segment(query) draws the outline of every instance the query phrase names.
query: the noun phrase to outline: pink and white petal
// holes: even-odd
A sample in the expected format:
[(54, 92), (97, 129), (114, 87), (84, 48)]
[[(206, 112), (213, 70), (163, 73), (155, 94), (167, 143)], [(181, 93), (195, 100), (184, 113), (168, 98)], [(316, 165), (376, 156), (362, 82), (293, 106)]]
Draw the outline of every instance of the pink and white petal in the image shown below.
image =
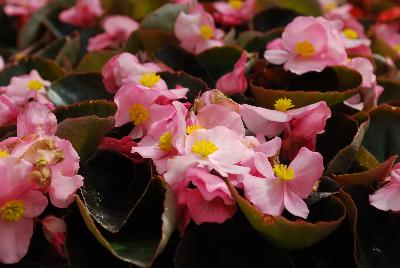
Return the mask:
[(400, 184), (396, 183), (388, 183), (373, 194), (369, 196), (369, 200), (372, 206), (373, 206), (381, 210), (387, 211), (391, 210), (392, 211), (400, 211)]
[(164, 175), (164, 177), (167, 183), (173, 187), (173, 188), (179, 186), (180, 182), (184, 180), (184, 175), (188, 167), (193, 166), (198, 162), (197, 157), (193, 154), (188, 154), (186, 155), (180, 156), (176, 156), (172, 158), (169, 159), (167, 163), (167, 171)]
[(264, 58), (270, 63), (277, 65), (281, 65), (288, 61), (290, 57), (290, 53), (288, 51), (275, 49), (269, 49), (271, 50), (266, 50), (264, 53)]
[(293, 215), (306, 219), (309, 213), (309, 210), (305, 202), (293, 192), (285, 186), (284, 203), (285, 208)]
[(83, 176), (77, 175), (70, 177), (64, 176), (58, 172), (53, 172), (52, 180), (49, 189), (49, 194), (51, 202), (55, 207), (62, 208), (66, 208), (74, 201), (74, 197), (77, 191), (83, 184)]
[(267, 142), (264, 142), (259, 145), (255, 147), (255, 151), (258, 152), (264, 153), (266, 157), (271, 157), (277, 154), (280, 149), (282, 145), (282, 141), (280, 137), (276, 137), (271, 140)]
[(48, 204), (48, 200), (47, 199), (40, 191), (36, 190), (32, 190), (27, 192), (18, 198), (18, 200), (21, 200), (24, 204), (25, 208), (24, 217), (31, 218), (37, 217), (44, 211)]
[(108, 48), (113, 44), (114, 40), (113, 36), (107, 33), (103, 33), (98, 35), (97, 35), (89, 39), (89, 43), (87, 49), (89, 52), (92, 51), (100, 50)]
[(266, 155), (262, 153), (256, 153), (253, 160), (256, 170), (264, 177), (270, 179), (276, 178), (272, 167)]

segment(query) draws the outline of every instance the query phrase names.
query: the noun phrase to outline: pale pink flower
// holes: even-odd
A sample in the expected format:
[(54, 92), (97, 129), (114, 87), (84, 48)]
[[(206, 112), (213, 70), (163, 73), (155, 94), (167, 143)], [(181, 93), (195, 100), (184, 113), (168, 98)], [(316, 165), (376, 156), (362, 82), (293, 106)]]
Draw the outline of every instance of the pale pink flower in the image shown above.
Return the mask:
[(229, 26), (235, 26), (240, 25), (250, 20), (253, 16), (255, 12), (256, 2), (255, 0), (230, 0), (226, 2), (223, 1), (219, 1), (212, 4), (215, 10), (213, 14), (216, 20), (222, 24)]
[(136, 146), (132, 148), (132, 153), (138, 152), (143, 158), (148, 158), (152, 159), (156, 167), (158, 174), (164, 174), (167, 170), (167, 163), (168, 159), (179, 154), (183, 151), (185, 135), (186, 135), (186, 128), (185, 119), (187, 112), (187, 110), (183, 104), (179, 102), (172, 102), (176, 110), (174, 115), (171, 119), (163, 120), (159, 122), (155, 122), (151, 127), (146, 136), (142, 138), (140, 142)]
[[(192, 218), (196, 224), (209, 223), (222, 223), (233, 216), (236, 211), (236, 205), (225, 182), (220, 177), (210, 174), (209, 171), (203, 168), (198, 168), (190, 167), (187, 171), (180, 189), (176, 192), (178, 207), (179, 223), (178, 225), (181, 233), (183, 234), (185, 228)], [(193, 185), (194, 187), (189, 188), (189, 184)]]
[(246, 67), (247, 53), (243, 52), (240, 58), (236, 63), (234, 67), (233, 71), (225, 74), (217, 80), (216, 84), (216, 88), (222, 92), (226, 94), (231, 94), (244, 93), (248, 87), (246, 76), (245, 77)]
[(400, 163), (396, 163), (393, 167), (391, 172), (389, 176), (386, 180), (387, 183), (373, 194), (369, 196), (369, 200), (371, 205), (381, 210), (388, 211), (396, 211), (394, 212), (400, 211)]
[(278, 99), (275, 104), (276, 110), (271, 110), (259, 107), (248, 105), (242, 105), (241, 112), (242, 118), (246, 125), (253, 133), (270, 137), (274, 137), (283, 133), (283, 150), (284, 154), (288, 159), (292, 159), (301, 147), (306, 147), (311, 150), (315, 150), (316, 135), (324, 132), (326, 121), (331, 115), (331, 111), (325, 102), (319, 102), (300, 108), (289, 110), (294, 107), (290, 99)]
[(274, 64), (284, 64), (285, 69), (299, 75), (309, 72), (314, 71), (320, 72), (327, 67), (343, 64), (347, 58), (347, 55), (344, 47), (344, 43), (340, 35), (338, 23), (329, 21), (321, 17), (316, 18), (300, 16), (287, 25), (282, 35), (282, 43), (285, 49), (276, 49), (266, 50), (264, 56), (267, 61)]
[(139, 81), (142, 75), (147, 74), (156, 73), (162, 71), (161, 67), (155, 63), (150, 62), (148, 63), (140, 63), (139, 59), (135, 55), (125, 52), (112, 57), (103, 67), (102, 72), (103, 78), (103, 82), (106, 88), (109, 92), (114, 93), (121, 87), (123, 86), (125, 81), (130, 77), (139, 77)]
[(170, 104), (164, 105), (157, 104), (156, 101), (161, 95), (160, 91), (151, 89), (137, 85), (124, 85), (117, 93), (113, 101), (117, 104), (118, 108), (115, 118), (115, 126), (118, 127), (128, 123), (134, 124), (135, 126), (130, 135), (133, 138), (139, 138), (145, 135), (153, 123), (161, 121), (172, 117), (175, 112), (174, 106)]
[(0, 171), (2, 175), (0, 178), (0, 243), (0, 263), (9, 264), (17, 263), (26, 255), (33, 232), (34, 223), (33, 219), (40, 215), (46, 207), (48, 202), (46, 197), (39, 191), (33, 189), (32, 184), (28, 179), (28, 175), (32, 166), (24, 161), (20, 161), (8, 155), (3, 151), (0, 160)]
[(48, 0), (6, 0), (5, 3), (4, 9), (4, 13), (8, 16), (12, 16), (21, 17), (25, 20), (26, 20), (37, 11), (42, 8), (46, 3), (47, 5)]
[(53, 245), (56, 250), (61, 256), (66, 257), (66, 254), (64, 249), (65, 241), (65, 237), (67, 229), (67, 226), (64, 220), (51, 215), (40, 221), (42, 222), (42, 228), (45, 236), (48, 241)]
[(223, 45), (223, 41), (224, 33), (222, 30), (216, 28), (214, 21), (212, 17), (209, 13), (205, 12), (203, 7), (200, 5), (192, 9), (188, 14), (182, 11), (178, 16), (175, 23), (174, 30), (176, 36), (181, 43), (181, 47), (191, 53), (198, 54), (205, 50), (209, 48), (215, 47)]
[(62, 22), (76, 26), (81, 27), (86, 27), (94, 24), (100, 16), (102, 16), (104, 12), (102, 8), (100, 0), (77, 0), (76, 4), (72, 7), (60, 13), (59, 18)]
[(139, 27), (139, 23), (130, 18), (130, 17), (118, 15), (116, 15), (105, 18), (102, 24), (103, 28), (105, 32), (94, 37), (89, 39), (88, 51), (100, 50), (103, 49), (120, 46), (123, 43), (127, 41), (131, 33)]
[(26, 105), (25, 110), (20, 113), (17, 119), (17, 136), (21, 137), (33, 134), (44, 135), (55, 135), (57, 128), (57, 120), (55, 115), (45, 106), (39, 103), (35, 102), (31, 102)]
[(312, 191), (315, 184), (322, 175), (324, 169), (322, 156), (319, 153), (310, 151), (306, 148), (301, 148), (297, 155), (289, 166), (281, 164), (275, 164), (273, 168), (267, 158), (262, 154), (258, 154), (254, 157), (261, 158), (257, 161), (261, 164), (256, 166), (257, 170), (262, 176), (255, 176), (248, 174), (243, 175), (244, 179), (243, 181), (245, 197), (259, 209), (262, 213), (274, 216), (280, 216), (285, 208), (292, 214), (303, 218), (307, 218), (309, 210), (306, 204), (303, 200), (307, 198)]
[(5, 95), (3, 94), (4, 95), (0, 95), (0, 126), (11, 124), (15, 122), (20, 111), (19, 107), (15, 106), (13, 102)]
[(207, 167), (208, 170), (216, 170), (220, 175), (225, 177), (229, 174), (240, 174), (247, 173), (250, 169), (246, 167), (242, 167), (238, 165), (243, 159), (248, 159), (253, 151), (242, 143), (241, 138), (237, 133), (225, 127), (218, 126), (210, 130), (202, 129), (198, 129), (191, 132), (186, 138), (185, 142), (184, 155), (176, 156), (168, 160), (167, 167), (167, 171), (164, 175), (167, 182), (173, 187), (179, 185), (187, 168), (191, 166), (200, 167)]
[(29, 74), (18, 76), (14, 76), (11, 80), (9, 85), (1, 89), (7, 97), (17, 106), (23, 107), (30, 101), (35, 101), (45, 105), (52, 110), (55, 108), (51, 101), (48, 99), (47, 92), (47, 88), (52, 84), (50, 82), (43, 79), (36, 70), (32, 70)]

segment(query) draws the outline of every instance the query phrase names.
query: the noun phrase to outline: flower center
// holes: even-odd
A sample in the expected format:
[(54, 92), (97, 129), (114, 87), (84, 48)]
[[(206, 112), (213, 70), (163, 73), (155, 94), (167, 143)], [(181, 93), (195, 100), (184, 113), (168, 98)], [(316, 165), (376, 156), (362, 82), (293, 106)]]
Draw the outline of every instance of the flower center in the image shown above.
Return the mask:
[(159, 149), (161, 150), (168, 151), (172, 150), (172, 142), (173, 136), (170, 132), (166, 131), (161, 137), (160, 135), (159, 142)]
[(38, 80), (32, 80), (28, 82), (27, 86), (29, 90), (38, 91), (44, 87), (44, 84)]
[(147, 121), (149, 116), (149, 112), (147, 108), (144, 105), (140, 104), (133, 104), (131, 107), (130, 111), (129, 109), (129, 117), (132, 122), (136, 125), (142, 124), (143, 123)]
[(194, 125), (188, 126), (186, 128), (186, 132), (188, 135), (192, 134), (195, 130), (202, 129), (202, 127), (201, 126), (197, 124), (192, 124)]
[(293, 104), (291, 99), (284, 97), (286, 98), (280, 98), (275, 102), (274, 106), (276, 110), (283, 112), (285, 112), (290, 109), (296, 107)]
[(5, 158), (9, 156), (9, 153), (7, 151), (1, 150), (0, 151), (0, 158)]
[(211, 39), (209, 38), (213, 37), (214, 33), (213, 28), (208, 25), (202, 25), (200, 28), (200, 35), (205, 39)]
[(139, 83), (144, 86), (149, 88), (153, 87), (156, 83), (158, 83), (161, 78), (160, 77), (160, 76), (153, 72), (143, 74), (140, 78)]
[(241, 0), (229, 0), (229, 5), (234, 9), (240, 9), (242, 7), (243, 3), (243, 1)]
[(359, 37), (358, 33), (354, 30), (349, 28), (345, 28), (342, 33), (343, 33), (344, 36), (349, 39), (358, 39)]
[(324, 9), (328, 12), (329, 12), (335, 9), (337, 6), (335, 2), (331, 2), (327, 3), (325, 6), (324, 4)]
[(394, 46), (394, 49), (398, 52), (400, 53), (400, 44), (398, 44)]
[(276, 176), (283, 180), (288, 181), (294, 179), (295, 173), (293, 168), (288, 168), (287, 165), (279, 164), (275, 164), (273, 168), (273, 170)]
[(0, 208), (0, 218), (6, 221), (13, 221), (15, 222), (20, 220), (23, 216), (25, 212), (25, 206), (23, 201), (19, 200), (14, 200), (6, 203), (1, 207)]
[(209, 140), (197, 140), (196, 139), (195, 144), (192, 145), (192, 152), (193, 152), (199, 155), (204, 158), (208, 156), (218, 150), (217, 146), (211, 141)]
[(313, 44), (308, 41), (301, 41), (296, 44), (295, 49), (296, 53), (305, 58), (312, 56), (315, 52), (315, 48), (314, 48)]

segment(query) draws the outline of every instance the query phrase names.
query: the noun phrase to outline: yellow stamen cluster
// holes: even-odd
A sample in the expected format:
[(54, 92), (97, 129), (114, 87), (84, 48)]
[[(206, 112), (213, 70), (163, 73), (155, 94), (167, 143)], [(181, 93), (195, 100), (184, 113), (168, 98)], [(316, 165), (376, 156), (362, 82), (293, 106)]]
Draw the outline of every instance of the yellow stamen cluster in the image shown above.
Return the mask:
[(140, 78), (139, 83), (144, 86), (150, 88), (152, 87), (160, 81), (160, 76), (153, 72), (143, 74)]
[(161, 137), (160, 135), (159, 142), (159, 149), (161, 150), (168, 151), (172, 150), (172, 144), (173, 136), (170, 132), (166, 131)]
[(323, 7), (325, 11), (329, 12), (333, 10), (337, 7), (337, 4), (334, 2), (330, 2), (328, 3)]
[(142, 124), (143, 123), (147, 121), (149, 116), (149, 112), (147, 108), (144, 105), (140, 104), (133, 104), (130, 109), (129, 112), (129, 117), (132, 122), (136, 125)]
[(295, 47), (295, 49), (296, 53), (302, 57), (306, 58), (311, 56), (314, 55), (315, 51), (315, 49), (312, 43), (306, 40), (304, 41), (298, 42)]
[(358, 39), (359, 37), (358, 33), (354, 30), (350, 28), (345, 28), (342, 32), (344, 36), (348, 38), (349, 39)]
[(293, 168), (288, 168), (287, 165), (279, 164), (275, 164), (273, 168), (273, 170), (276, 176), (283, 180), (288, 181), (294, 179), (295, 173)]
[(0, 151), (0, 158), (5, 158), (9, 156), (9, 153), (7, 151), (1, 150)]
[(214, 33), (214, 31), (212, 27), (208, 25), (202, 25), (200, 28), (200, 35), (205, 39), (209, 39), (213, 37)]
[(208, 140), (197, 140), (196, 139), (195, 144), (192, 145), (192, 152), (193, 152), (199, 155), (204, 158), (205, 158), (211, 154), (218, 150), (218, 148), (212, 141)]
[(186, 127), (186, 132), (188, 135), (192, 134), (195, 130), (202, 129), (202, 127), (201, 126), (197, 124), (194, 124)]
[(27, 88), (30, 90), (37, 91), (41, 90), (44, 86), (44, 85), (41, 81), (37, 80), (30, 80), (27, 84)]
[(400, 53), (400, 44), (398, 44), (394, 46), (394, 49), (398, 52)]
[(229, 4), (232, 8), (238, 10), (236, 9), (240, 9), (243, 5), (243, 1), (241, 0), (229, 0)]
[(0, 218), (6, 221), (10, 221), (15, 222), (20, 220), (23, 216), (25, 212), (25, 206), (23, 201), (19, 200), (13, 200), (6, 203), (2, 206), (0, 208)]
[(283, 112), (285, 112), (290, 109), (296, 107), (293, 104), (291, 99), (284, 97), (286, 98), (280, 98), (275, 102), (274, 106), (276, 110)]

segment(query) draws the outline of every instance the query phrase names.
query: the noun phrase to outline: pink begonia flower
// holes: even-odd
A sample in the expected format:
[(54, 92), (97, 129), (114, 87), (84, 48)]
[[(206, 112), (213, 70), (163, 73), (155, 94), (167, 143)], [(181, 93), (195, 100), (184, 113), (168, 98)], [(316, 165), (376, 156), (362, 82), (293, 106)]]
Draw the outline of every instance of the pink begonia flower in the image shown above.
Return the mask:
[(28, 179), (29, 172), (31, 168), (30, 164), (7, 155), (6, 151), (0, 151), (1, 156), (0, 161), (0, 171), (2, 175), (0, 178), (0, 243), (0, 263), (9, 264), (17, 263), (26, 255), (33, 232), (34, 223), (33, 219), (40, 215), (46, 207), (48, 202), (46, 197), (39, 191), (32, 189), (32, 183)]
[(179, 186), (188, 167), (192, 166), (203, 167), (207, 167), (209, 171), (213, 170), (217, 171), (220, 175), (225, 177), (229, 174), (240, 174), (247, 173), (250, 169), (246, 167), (242, 167), (238, 165), (243, 159), (247, 159), (252, 154), (252, 150), (247, 147), (242, 143), (239, 135), (235, 132), (225, 127), (219, 126), (209, 130), (203, 129), (198, 129), (191, 132), (186, 138), (185, 142), (184, 155), (176, 156), (168, 160), (167, 167), (167, 171), (164, 175), (165, 179), (173, 188)]
[(284, 64), (285, 69), (299, 75), (309, 72), (314, 71), (320, 72), (327, 67), (343, 64), (347, 58), (347, 55), (344, 47), (344, 43), (340, 35), (338, 23), (329, 21), (321, 17), (309, 17), (299, 16), (287, 25), (282, 35), (282, 43), (285, 49), (273, 49), (265, 51), (264, 56), (267, 61), (274, 64)]
[(360, 57), (356, 57), (348, 61), (346, 66), (359, 72), (362, 76), (361, 93), (355, 95), (343, 102), (347, 105), (353, 108), (361, 111), (366, 103), (371, 103), (375, 105), (377, 104), (379, 96), (383, 93), (383, 87), (377, 85), (376, 75), (374, 73), (374, 68), (372, 64), (368, 59)]
[(224, 32), (221, 30), (216, 28), (212, 17), (209, 13), (205, 12), (203, 7), (199, 5), (192, 9), (188, 14), (182, 11), (181, 11), (176, 20), (174, 27), (174, 31), (176, 36), (181, 43), (181, 47), (191, 53), (198, 54), (205, 50), (213, 47), (222, 46), (223, 42)]
[[(219, 177), (211, 174), (206, 169), (191, 167), (187, 169), (182, 187), (176, 193), (177, 197), (179, 221), (179, 229), (182, 235), (184, 232), (185, 228), (190, 221), (192, 218), (196, 224), (209, 223), (222, 223), (233, 216), (236, 211), (236, 205), (225, 182)], [(189, 188), (189, 183), (196, 187), (195, 189)]]
[(44, 135), (55, 135), (57, 128), (57, 120), (55, 115), (45, 106), (39, 103), (35, 102), (31, 102), (26, 105), (25, 110), (20, 113), (17, 119), (17, 136), (20, 137), (29, 135), (33, 134)]
[(216, 84), (216, 88), (222, 92), (226, 94), (231, 94), (244, 93), (248, 87), (246, 76), (245, 77), (246, 67), (247, 53), (243, 52), (240, 58), (236, 63), (234, 67), (233, 71), (225, 74), (217, 80)]
[(348, 54), (357, 54), (372, 55), (372, 52), (370, 48), (371, 42), (366, 36), (363, 25), (350, 13), (353, 7), (351, 4), (346, 4), (334, 9), (333, 9), (324, 16), (329, 20), (338, 20), (342, 22), (341, 33), (342, 39), (343, 37), (345, 47)]
[(20, 109), (16, 106), (14, 104), (7, 96), (3, 94), (4, 95), (0, 95), (0, 126), (6, 125), (9, 124), (14, 123), (20, 111)]
[(16, 106), (24, 107), (29, 101), (35, 101), (45, 105), (52, 110), (55, 108), (51, 101), (48, 99), (46, 86), (48, 88), (51, 84), (50, 82), (43, 79), (36, 70), (32, 70), (29, 74), (18, 76), (14, 76), (11, 80), (9, 85), (0, 89)]
[(257, 170), (262, 176), (259, 177), (248, 174), (243, 175), (244, 179), (243, 181), (245, 197), (259, 209), (262, 213), (274, 216), (280, 216), (285, 208), (292, 214), (303, 218), (307, 218), (309, 210), (306, 204), (303, 200), (307, 198), (312, 191), (315, 184), (322, 175), (324, 169), (322, 156), (317, 152), (313, 152), (305, 148), (301, 148), (297, 155), (289, 166), (281, 164), (276, 164), (272, 167), (267, 158), (261, 154), (254, 156), (261, 158), (257, 161), (261, 164), (256, 166)]
[(369, 196), (369, 200), (371, 205), (381, 210), (388, 211), (396, 211), (394, 212), (400, 211), (400, 163), (396, 163), (393, 167), (391, 172), (389, 176), (386, 180), (387, 183), (382, 187), (376, 191), (376, 192)]
[(213, 14), (216, 21), (228, 26), (237, 26), (242, 24), (250, 20), (253, 16), (255, 12), (256, 2), (255, 0), (228, 0), (227, 2), (219, 1), (212, 4), (215, 10)]
[(22, 17), (25, 22), (32, 15), (46, 4), (47, 4), (48, 0), (5, 0), (4, 12), (7, 16), (11, 16)]
[(168, 159), (179, 154), (179, 153), (183, 152), (184, 142), (186, 131), (185, 117), (186, 117), (187, 110), (181, 102), (174, 102), (173, 104), (176, 110), (175, 115), (170, 119), (169, 119), (154, 123), (148, 132), (146, 136), (142, 138), (140, 142), (136, 146), (132, 148), (132, 153), (138, 152), (143, 158), (148, 158), (152, 159), (156, 167), (158, 174), (164, 174), (167, 170), (167, 163)]
[(114, 15), (104, 19), (102, 26), (105, 32), (95, 36), (95, 37), (89, 39), (88, 51), (92, 51), (104, 49), (112, 47), (117, 47), (121, 44), (127, 41), (131, 33), (139, 27), (139, 23), (135, 21), (129, 17), (120, 15)]
[(133, 138), (140, 138), (145, 135), (153, 123), (161, 121), (172, 117), (175, 112), (174, 106), (170, 104), (164, 105), (160, 105), (154, 102), (161, 96), (159, 91), (150, 89), (137, 85), (125, 85), (119, 90), (115, 96), (114, 101), (117, 104), (118, 108), (115, 118), (115, 126), (118, 127), (128, 123), (133, 123), (135, 126), (130, 135)]
[(376, 36), (382, 39), (398, 53), (400, 54), (400, 24), (398, 23), (393, 23), (391, 24), (378, 24), (373, 27)]
[(94, 24), (99, 17), (103, 15), (104, 12), (102, 8), (100, 0), (77, 0), (76, 4), (72, 7), (60, 13), (59, 18), (62, 22), (76, 26), (81, 27), (86, 27)]
[(294, 107), (290, 99), (284, 98), (276, 101), (275, 106), (276, 110), (271, 110), (249, 105), (242, 105), (241, 112), (242, 118), (249, 130), (258, 135), (263, 135), (271, 138), (280, 135), (283, 131), (283, 152), (287, 159), (292, 159), (301, 147), (306, 147), (311, 150), (315, 150), (316, 135), (324, 132), (326, 121), (331, 115), (330, 109), (325, 102), (321, 101), (307, 106), (295, 109), (289, 110)]
[(61, 256), (66, 257), (66, 253), (64, 249), (65, 241), (65, 235), (67, 230), (67, 226), (64, 220), (51, 215), (40, 221), (42, 222), (42, 228), (45, 236), (48, 241), (53, 245), (56, 250)]

